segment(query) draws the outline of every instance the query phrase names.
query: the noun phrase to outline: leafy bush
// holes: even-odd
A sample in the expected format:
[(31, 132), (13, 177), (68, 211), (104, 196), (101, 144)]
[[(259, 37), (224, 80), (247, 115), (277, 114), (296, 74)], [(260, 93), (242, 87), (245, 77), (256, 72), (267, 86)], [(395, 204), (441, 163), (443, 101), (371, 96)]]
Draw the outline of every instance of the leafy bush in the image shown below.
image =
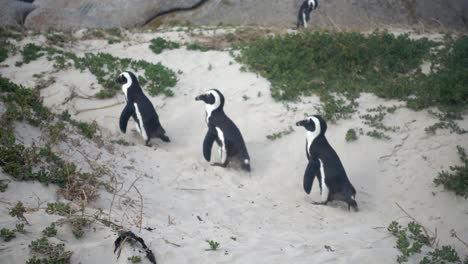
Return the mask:
[(177, 42), (168, 41), (160, 37), (151, 40), (151, 43), (149, 47), (155, 54), (160, 54), (165, 49), (176, 49), (180, 48), (180, 44), (176, 43)]
[(30, 43), (26, 45), (28, 48), (26, 54), (33, 54), (22, 60), (27, 63), (43, 55), (47, 54), (48, 59), (54, 61), (54, 67), (58, 69), (62, 69), (69, 66), (73, 66), (81, 71), (87, 69), (97, 78), (98, 82), (104, 89), (97, 93), (96, 97), (102, 99), (112, 97), (120, 90), (120, 86), (115, 80), (119, 73), (127, 70), (144, 71), (143, 77), (148, 81), (142, 86), (148, 90), (149, 94), (153, 96), (161, 94), (172, 97), (173, 93), (169, 88), (173, 87), (177, 83), (177, 79), (175, 73), (160, 63), (155, 64), (140, 60), (134, 60), (126, 58), (118, 58), (106, 53), (87, 53), (82, 57), (75, 56), (76, 54), (53, 48), (43, 48), (34, 44)]
[(141, 257), (139, 256), (132, 256), (127, 259), (132, 263), (140, 263), (141, 261)]
[(42, 231), (43, 235), (47, 237), (52, 237), (56, 236), (57, 232), (57, 230), (55, 226), (55, 223), (52, 223)]
[(48, 203), (47, 206), (46, 212), (49, 214), (51, 214), (63, 216), (68, 216), (72, 214), (73, 212), (70, 206), (70, 204), (66, 204), (61, 202), (57, 202), (53, 203)]
[(358, 138), (357, 134), (355, 129), (349, 129), (346, 134), (345, 138), (347, 142), (349, 142), (356, 141)]
[(65, 250), (65, 244), (57, 244), (49, 242), (47, 238), (43, 236), (43, 238), (32, 241), (29, 247), (31, 248), (32, 252), (44, 256), (44, 259), (39, 259), (34, 257), (26, 263), (47, 263), (62, 264), (66, 264), (70, 263), (70, 258), (73, 252)]
[(2, 228), (0, 231), (0, 236), (3, 240), (3, 241), (7, 242), (11, 240), (16, 237), (14, 230), (10, 230), (6, 228)]
[(213, 240), (206, 240), (206, 241), (209, 245), (211, 250), (217, 250), (219, 248), (220, 244), (217, 242)]
[(199, 51), (204, 52), (209, 51), (209, 48), (202, 45), (202, 44), (195, 42), (187, 44), (187, 50)]
[(460, 146), (457, 146), (458, 153), (461, 161), (462, 161), (463, 165), (459, 166), (450, 166), (450, 172), (444, 171), (440, 172), (438, 176), (434, 180), (435, 186), (443, 185), (445, 189), (449, 190), (454, 191), (456, 195), (459, 195), (468, 198), (468, 158), (466, 154), (465, 149)]
[[(397, 256), (397, 263), (409, 262), (409, 257), (414, 256), (420, 253), (423, 246), (431, 247), (436, 238), (434, 237), (429, 237), (421, 225), (415, 222), (408, 223), (407, 227), (402, 227), (397, 221), (392, 221), (392, 222), (387, 229), (393, 236), (397, 238), (396, 247), (402, 255)], [(438, 247), (424, 255), (423, 259), (418, 263), (423, 264), (431, 264), (454, 263), (462, 264), (460, 257), (456, 251), (450, 246), (441, 246), (443, 247)], [(463, 263), (464, 264), (468, 264), (468, 256)]]
[[(240, 52), (236, 59), (271, 81), (271, 95), (278, 100), (295, 100), (304, 95), (318, 94), (321, 98), (330, 93), (342, 94), (352, 100), (362, 92), (370, 92), (384, 98), (399, 99), (407, 102), (408, 108), (419, 109), (435, 105), (445, 112), (459, 112), (468, 107), (468, 90), (466, 86), (468, 75), (466, 68), (468, 64), (468, 36), (442, 43), (436, 43), (425, 39), (411, 40), (408, 35), (395, 36), (391, 34), (375, 32), (367, 36), (359, 33), (335, 33), (313, 32), (311, 33), (289, 34), (278, 36), (270, 36), (236, 45)], [(426, 60), (430, 60), (435, 65), (429, 75), (422, 74), (419, 67)], [(442, 49), (434, 52), (429, 51), (443, 43)], [(346, 105), (343, 101), (337, 105)], [(331, 110), (325, 109), (325, 114)], [(332, 109), (337, 109), (336, 104)]]

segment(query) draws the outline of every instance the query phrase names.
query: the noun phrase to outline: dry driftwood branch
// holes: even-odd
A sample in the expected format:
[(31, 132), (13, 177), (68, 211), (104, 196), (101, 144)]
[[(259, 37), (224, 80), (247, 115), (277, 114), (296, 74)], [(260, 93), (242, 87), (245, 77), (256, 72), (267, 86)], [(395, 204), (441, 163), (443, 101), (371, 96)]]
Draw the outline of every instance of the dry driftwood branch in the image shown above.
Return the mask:
[(123, 245), (127, 239), (132, 239), (140, 243), (146, 253), (146, 257), (148, 258), (151, 263), (156, 264), (156, 260), (154, 255), (152, 251), (148, 248), (144, 241), (141, 237), (137, 236), (132, 232), (128, 231), (123, 233), (115, 240), (114, 245), (115, 245), (114, 254), (117, 250), (118, 254), (118, 258), (120, 256), (120, 252)]

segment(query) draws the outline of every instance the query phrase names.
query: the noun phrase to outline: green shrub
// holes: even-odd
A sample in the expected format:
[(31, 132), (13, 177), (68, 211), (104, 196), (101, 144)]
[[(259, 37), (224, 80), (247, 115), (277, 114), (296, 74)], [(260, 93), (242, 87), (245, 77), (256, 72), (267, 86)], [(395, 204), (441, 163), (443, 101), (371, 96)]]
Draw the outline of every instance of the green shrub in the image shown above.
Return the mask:
[(24, 224), (22, 223), (18, 224), (16, 224), (16, 232), (23, 234), (27, 233), (26, 232), (24, 228)]
[(358, 138), (357, 134), (355, 129), (349, 129), (346, 134), (345, 138), (347, 142), (349, 142), (356, 141)]
[[(235, 59), (271, 81), (271, 95), (278, 100), (295, 100), (304, 95), (318, 94), (321, 98), (328, 93), (334, 93), (345, 96), (352, 100), (362, 92), (370, 92), (384, 98), (399, 99), (407, 102), (408, 108), (419, 109), (435, 105), (445, 112), (459, 112), (468, 107), (468, 90), (465, 85), (468, 81), (468, 36), (442, 43), (437, 43), (424, 39), (413, 40), (407, 35), (395, 36), (391, 34), (375, 32), (367, 36), (359, 33), (339, 33), (308, 32), (296, 34), (288, 34), (277, 36), (271, 36), (239, 44), (235, 47), (241, 51)], [(426, 59), (435, 65), (429, 75), (422, 74), (419, 67)], [(324, 108), (325, 113), (333, 112), (337, 105), (347, 105), (343, 102), (338, 102), (328, 109)], [(442, 49), (432, 49), (443, 44)]]
[(43, 260), (35, 258), (28, 260), (28, 263), (43, 263), (66, 264), (70, 263), (70, 258), (73, 252), (65, 250), (65, 244), (57, 244), (49, 242), (47, 238), (43, 236), (43, 238), (32, 241), (29, 247), (31, 248), (32, 252), (44, 256)]
[(96, 97), (101, 99), (113, 97), (120, 90), (120, 86), (115, 80), (119, 73), (127, 70), (144, 71), (143, 77), (147, 80), (146, 85), (142, 86), (148, 90), (149, 94), (153, 96), (161, 94), (168, 96), (172, 96), (173, 92), (169, 89), (177, 84), (177, 79), (175, 73), (160, 63), (155, 64), (140, 60), (134, 60), (126, 58), (118, 58), (106, 53), (86, 53), (83, 57), (79, 57), (75, 54), (54, 48), (43, 48), (32, 43), (30, 43), (25, 46), (26, 51), (23, 50), (23, 54), (28, 54), (24, 57), (23, 62), (27, 63), (44, 55), (47, 54), (48, 59), (54, 61), (54, 67), (59, 70), (69, 66), (73, 66), (81, 71), (87, 69), (97, 78), (98, 82), (104, 89), (97, 93)]
[(213, 240), (206, 240), (206, 241), (209, 245), (211, 250), (217, 250), (219, 248), (220, 244), (217, 242)]
[(461, 161), (462, 161), (462, 165), (458, 166), (450, 166), (450, 172), (446, 171), (441, 171), (438, 175), (434, 180), (435, 186), (443, 185), (445, 189), (449, 190), (454, 191), (456, 195), (459, 195), (468, 198), (468, 159), (466, 154), (465, 149), (460, 146), (457, 146), (458, 153)]
[(177, 43), (176, 42), (168, 41), (160, 37), (151, 40), (151, 43), (149, 47), (155, 54), (160, 54), (165, 49), (176, 49), (180, 48), (180, 45)]
[(10, 230), (6, 228), (2, 228), (0, 231), (0, 236), (3, 240), (3, 241), (7, 242), (11, 240), (16, 237), (14, 230)]
[(209, 51), (209, 48), (204, 46), (199, 43), (195, 42), (187, 44), (187, 50), (199, 51), (204, 52)]
[(141, 257), (139, 256), (132, 256), (127, 259), (132, 263), (140, 263), (141, 261)]
[[(421, 225), (415, 222), (408, 223), (407, 227), (402, 227), (397, 221), (392, 221), (392, 222), (387, 229), (393, 236), (397, 238), (396, 247), (401, 253), (397, 258), (397, 263), (408, 262), (410, 257), (420, 255), (424, 246), (429, 247), (433, 244), (436, 239), (435, 237), (429, 237)], [(431, 264), (454, 263), (461, 264), (462, 262), (457, 252), (450, 246), (443, 246), (441, 247), (437, 247), (433, 250), (423, 255), (423, 259), (418, 263), (423, 264)], [(468, 262), (468, 257), (466, 257), (463, 264), (467, 264)]]
[(55, 224), (56, 223), (52, 223), (42, 231), (43, 235), (47, 237), (53, 237), (57, 235), (57, 230)]
[(61, 202), (57, 202), (53, 203), (48, 203), (47, 206), (46, 212), (49, 214), (64, 216), (70, 216), (73, 212), (70, 206), (70, 204), (66, 204)]

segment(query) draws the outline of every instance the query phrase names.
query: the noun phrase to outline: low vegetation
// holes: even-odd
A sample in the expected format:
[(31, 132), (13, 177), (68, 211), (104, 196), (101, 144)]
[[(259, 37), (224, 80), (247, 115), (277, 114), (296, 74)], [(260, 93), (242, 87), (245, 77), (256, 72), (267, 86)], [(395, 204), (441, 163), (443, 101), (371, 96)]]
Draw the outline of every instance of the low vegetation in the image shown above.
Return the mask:
[(42, 237), (42, 238), (32, 241), (29, 246), (33, 254), (38, 255), (29, 259), (26, 263), (29, 264), (43, 264), (47, 263), (62, 264), (66, 264), (70, 263), (70, 258), (73, 252), (65, 250), (65, 245), (61, 243), (57, 244), (50, 242), (46, 237)]
[(399, 130), (399, 127), (395, 126), (387, 126), (383, 124), (384, 119), (387, 113), (394, 113), (398, 107), (396, 106), (391, 107), (387, 107), (380, 105), (379, 107), (367, 109), (368, 114), (361, 115), (360, 117), (363, 121), (364, 124), (373, 129), (373, 130), (366, 132), (368, 136), (380, 139), (392, 139), (384, 132), (395, 132)]
[[(354, 111), (352, 106), (344, 101), (332, 101), (337, 96), (344, 96), (351, 102), (362, 92), (371, 92), (383, 98), (405, 100), (409, 108), (418, 109), (435, 106), (445, 113), (459, 113), (468, 107), (468, 91), (465, 86), (468, 81), (468, 74), (465, 70), (468, 64), (468, 37), (464, 36), (458, 39), (447, 38), (442, 44), (424, 39), (413, 40), (407, 35), (395, 36), (385, 32), (376, 32), (366, 36), (359, 33), (337, 33), (313, 32), (272, 36), (236, 45), (240, 52), (236, 59), (272, 82), (271, 93), (276, 100), (298, 100), (300, 96), (315, 94), (319, 95), (324, 106), (332, 105), (331, 110), (324, 107), (325, 116), (329, 113), (328, 119), (336, 117), (336, 119), (347, 117), (340, 114)], [(427, 76), (421, 72), (420, 65), (425, 61), (430, 61), (433, 65), (430, 72)]]
[(141, 263), (141, 257), (139, 256), (130, 256), (132, 257), (128, 257), (128, 259), (130, 262), (131, 263)]
[(57, 234), (57, 230), (55, 224), (56, 223), (52, 223), (42, 231), (42, 234), (47, 237), (55, 237)]
[(197, 42), (194, 42), (187, 44), (187, 50), (198, 51), (205, 52), (210, 50), (209, 48)]
[(455, 263), (464, 264), (468, 263), (468, 256), (466, 256), (464, 262), (460, 257), (453, 247), (449, 246), (445, 246), (437, 247), (425, 254), (422, 253), (422, 247), (432, 248), (436, 239), (437, 238), (429, 236), (424, 228), (419, 224), (413, 221), (408, 223), (406, 227), (401, 226), (397, 221), (393, 221), (388, 227), (387, 229), (393, 236), (397, 238), (396, 247), (400, 253), (397, 257), (397, 263), (403, 263), (408, 262), (410, 258), (415, 259), (419, 258), (420, 262), (412, 261), (412, 263), (428, 264)]
[(2, 228), (0, 231), (0, 238), (2, 238), (4, 242), (8, 242), (9, 241), (16, 237), (14, 230), (11, 230), (6, 228)]
[(78, 57), (73, 53), (51, 47), (43, 47), (30, 43), (23, 48), (22, 52), (23, 61), (17, 62), (17, 67), (46, 55), (49, 60), (54, 61), (54, 68), (61, 70), (72, 66), (82, 71), (86, 69), (96, 76), (99, 84), (104, 88), (95, 95), (100, 99), (113, 97), (120, 89), (120, 85), (115, 80), (120, 73), (127, 70), (131, 70), (137, 72), (142, 71), (143, 73), (139, 78), (141, 86), (147, 90), (149, 94), (153, 96), (161, 94), (168, 96), (173, 96), (173, 92), (169, 89), (177, 83), (176, 73), (159, 63), (155, 64), (142, 60), (135, 60), (123, 58), (118, 58), (106, 53), (87, 53), (82, 57)]
[(179, 44), (176, 42), (168, 41), (160, 37), (151, 40), (149, 48), (156, 54), (160, 54), (161, 53), (166, 49), (176, 49), (180, 48), (180, 44)]
[(345, 140), (348, 142), (352, 142), (358, 140), (358, 135), (355, 129), (349, 129), (346, 134), (345, 136)]
[(438, 175), (434, 180), (435, 186), (443, 185), (445, 189), (455, 192), (455, 194), (463, 197), (468, 198), (468, 158), (464, 148), (457, 146), (458, 153), (461, 161), (463, 165), (450, 166), (450, 171), (441, 171)]
[(213, 240), (206, 240), (206, 241), (209, 245), (210, 246), (210, 250), (213, 250), (214, 251), (218, 249), (220, 245), (219, 243)]
[(286, 130), (274, 133), (266, 136), (266, 138), (272, 141), (279, 139), (292, 133), (294, 130), (292, 126), (288, 126), (290, 127)]

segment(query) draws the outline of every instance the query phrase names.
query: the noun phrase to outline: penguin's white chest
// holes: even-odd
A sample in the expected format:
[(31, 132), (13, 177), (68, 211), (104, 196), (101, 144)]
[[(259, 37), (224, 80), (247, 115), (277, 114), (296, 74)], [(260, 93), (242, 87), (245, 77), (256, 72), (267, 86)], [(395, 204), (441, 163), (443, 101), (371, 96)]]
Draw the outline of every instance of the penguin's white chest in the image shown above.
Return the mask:
[(319, 159), (320, 165), (320, 172), (321, 176), (320, 180), (321, 192), (321, 198), (322, 202), (324, 202), (328, 200), (329, 193), (329, 189), (325, 181), (326, 177), (323, 160)]
[(146, 130), (144, 126), (142, 115), (139, 108), (137, 103), (134, 103), (134, 106), (136, 114), (138, 119), (139, 125), (139, 131), (144, 139), (147, 140), (148, 138), (148, 136)]

